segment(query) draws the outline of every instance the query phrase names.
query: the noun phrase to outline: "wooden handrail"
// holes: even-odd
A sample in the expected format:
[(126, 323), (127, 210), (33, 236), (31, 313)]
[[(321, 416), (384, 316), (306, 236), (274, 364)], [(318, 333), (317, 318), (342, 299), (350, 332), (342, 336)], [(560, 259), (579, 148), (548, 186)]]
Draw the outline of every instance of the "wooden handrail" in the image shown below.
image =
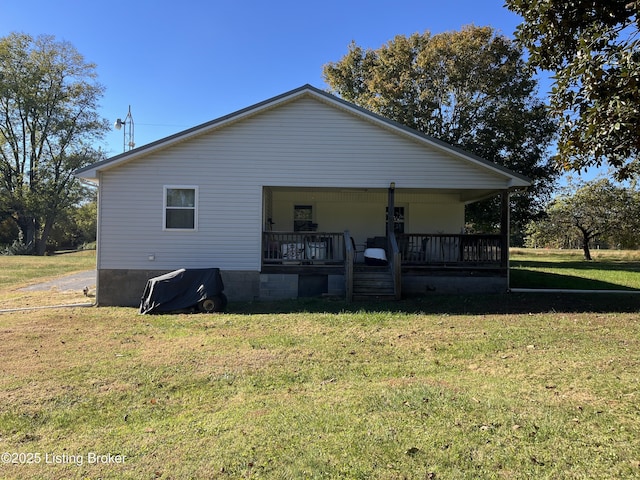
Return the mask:
[(297, 263), (328, 264), (342, 264), (344, 260), (343, 232), (277, 232), (263, 232), (263, 263), (270, 264), (293, 264)]
[(456, 266), (475, 265), (500, 266), (506, 248), (504, 239), (502, 235), (488, 234), (398, 234), (397, 239), (403, 258), (403, 264), (420, 265), (447, 265)]

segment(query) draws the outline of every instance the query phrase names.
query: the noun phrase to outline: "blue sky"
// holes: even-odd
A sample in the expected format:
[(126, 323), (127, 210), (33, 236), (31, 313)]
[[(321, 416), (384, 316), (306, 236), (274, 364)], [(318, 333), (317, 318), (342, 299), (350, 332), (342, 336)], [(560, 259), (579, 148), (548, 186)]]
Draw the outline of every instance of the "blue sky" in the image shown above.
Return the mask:
[[(59, 40), (69, 41), (88, 61), (96, 63), (99, 80), (107, 89), (101, 103), (101, 115), (112, 123), (125, 116), (130, 104), (135, 126), (135, 143), (139, 146), (251, 105), (308, 83), (323, 89), (322, 65), (342, 58), (352, 40), (364, 47), (377, 48), (399, 34), (407, 35), (428, 30), (434, 33), (459, 29), (466, 24), (490, 25), (511, 38), (520, 18), (503, 7), (503, 0), (368, 0), (325, 0), (321, 2), (230, 0), (188, 0), (169, 2), (165, 0), (88, 1), (84, 0), (32, 0), (28, 2), (0, 0), (0, 37), (15, 32), (53, 35)], [(112, 130), (107, 136), (103, 147), (110, 156), (123, 151), (123, 131)]]

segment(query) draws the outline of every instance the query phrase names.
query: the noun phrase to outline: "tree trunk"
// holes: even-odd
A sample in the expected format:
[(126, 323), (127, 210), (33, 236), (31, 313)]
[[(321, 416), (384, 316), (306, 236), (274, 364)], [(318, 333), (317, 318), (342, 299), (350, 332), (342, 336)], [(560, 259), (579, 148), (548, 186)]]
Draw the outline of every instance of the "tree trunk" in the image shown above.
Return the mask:
[(595, 237), (590, 230), (578, 224), (574, 225), (579, 229), (582, 234), (582, 247), (585, 261), (591, 261), (592, 259), (589, 246), (590, 239)]
[(54, 224), (54, 218), (46, 218), (45, 225), (41, 235), (36, 244), (36, 255), (41, 256), (45, 255), (46, 251), (47, 241)]
[(18, 214), (16, 221), (22, 235), (22, 243), (30, 248), (30, 250), (33, 250), (35, 246), (37, 233), (37, 223), (35, 218), (25, 215)]
[(592, 258), (590, 253), (589, 242), (589, 235), (583, 232), (583, 244), (582, 246), (584, 255), (584, 259), (591, 262)]

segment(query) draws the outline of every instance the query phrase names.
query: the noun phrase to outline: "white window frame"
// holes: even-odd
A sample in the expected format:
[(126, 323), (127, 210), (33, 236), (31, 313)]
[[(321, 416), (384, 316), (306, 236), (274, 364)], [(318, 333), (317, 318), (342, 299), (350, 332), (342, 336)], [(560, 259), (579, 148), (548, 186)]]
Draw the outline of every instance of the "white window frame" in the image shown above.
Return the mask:
[[(198, 216), (199, 194), (199, 190), (198, 186), (192, 185), (165, 185), (163, 188), (163, 199), (162, 222), (163, 231), (174, 232), (193, 232), (198, 230)], [(167, 217), (167, 208), (176, 209), (193, 210), (194, 214), (194, 228), (175, 228), (167, 227), (166, 223)], [(175, 207), (167, 206), (167, 196), (168, 190), (194, 190), (194, 207)]]

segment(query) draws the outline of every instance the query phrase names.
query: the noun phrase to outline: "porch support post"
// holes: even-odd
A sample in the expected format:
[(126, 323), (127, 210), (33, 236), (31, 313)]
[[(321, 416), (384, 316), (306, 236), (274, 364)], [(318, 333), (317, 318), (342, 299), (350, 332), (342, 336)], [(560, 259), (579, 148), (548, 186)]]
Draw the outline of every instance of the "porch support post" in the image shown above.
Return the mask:
[(353, 270), (354, 256), (355, 254), (350, 233), (347, 229), (344, 233), (345, 259), (345, 280), (346, 302), (353, 302)]
[(501, 268), (508, 269), (509, 258), (510, 216), (510, 194), (509, 190), (504, 190), (501, 194), (501, 224), (500, 228), (502, 248), (501, 251)]
[(394, 233), (394, 224), (395, 202), (395, 182), (391, 182), (388, 191), (388, 202), (387, 225), (387, 233), (390, 235)]
[(392, 277), (394, 286), (394, 294), (396, 301), (401, 299), (402, 272), (401, 265), (401, 256), (399, 251), (395, 234), (395, 182), (391, 182), (389, 187), (388, 194), (387, 234), (387, 244)]

